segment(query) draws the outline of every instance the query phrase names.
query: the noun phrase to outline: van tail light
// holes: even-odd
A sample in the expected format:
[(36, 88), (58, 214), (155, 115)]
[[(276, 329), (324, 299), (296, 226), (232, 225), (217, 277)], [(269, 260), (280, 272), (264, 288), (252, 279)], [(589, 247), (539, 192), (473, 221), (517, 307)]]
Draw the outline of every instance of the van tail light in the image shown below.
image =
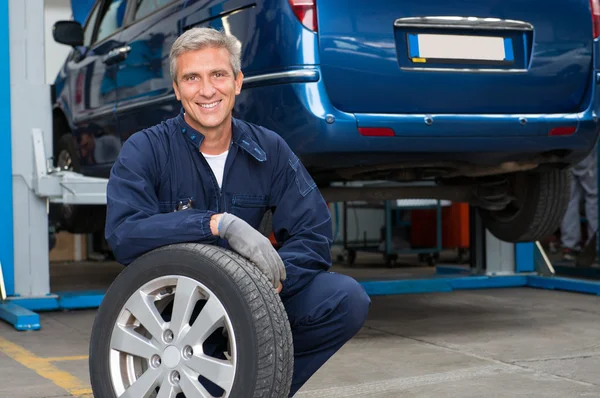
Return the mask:
[(600, 35), (600, 1), (598, 0), (590, 0), (591, 10), (592, 14), (593, 32), (593, 38), (595, 39), (599, 37)]
[[(307, 28), (315, 32), (319, 31), (318, 30), (317, 17), (316, 4), (316, 0), (288, 0), (291, 7), (295, 15), (302, 24)], [(596, 2), (599, 0), (591, 0)]]
[(359, 127), (358, 130), (359, 130), (359, 134), (363, 136), (368, 136), (375, 137), (373, 136), (384, 137), (391, 137), (395, 136), (394, 130), (390, 128), (368, 127)]
[(574, 134), (576, 130), (576, 127), (556, 127), (551, 130), (550, 131), (548, 135), (551, 136), (568, 136)]

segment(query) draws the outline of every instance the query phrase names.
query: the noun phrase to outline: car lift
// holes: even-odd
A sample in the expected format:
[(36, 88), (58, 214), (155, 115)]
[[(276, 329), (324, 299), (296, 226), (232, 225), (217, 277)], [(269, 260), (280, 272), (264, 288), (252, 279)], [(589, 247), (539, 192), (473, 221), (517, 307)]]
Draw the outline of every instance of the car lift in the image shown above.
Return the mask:
[[(0, 118), (5, 124), (4, 133), (0, 134), (0, 191), (4, 196), (0, 204), (0, 265), (4, 279), (3, 299), (0, 305), (0, 318), (9, 323), (19, 330), (35, 330), (41, 328), (39, 315), (32, 311), (48, 311), (64, 309), (97, 308), (103, 299), (103, 291), (51, 292), (49, 279), (48, 211), (49, 203), (87, 204), (106, 204), (106, 179), (92, 178), (75, 173), (50, 168), (52, 148), (52, 127), (49, 86), (44, 82), (44, 39), (43, 2), (35, 0), (0, 0), (0, 96), (4, 106), (0, 108)], [(361, 282), (370, 295), (382, 295), (435, 292), (448, 292), (460, 289), (515, 287), (530, 287), (600, 294), (600, 283), (582, 280), (556, 277), (552, 268), (539, 243), (510, 244), (500, 241), (483, 229), (481, 221), (476, 212), (471, 212), (472, 263), (470, 268), (438, 266), (434, 278)], [(25, 22), (9, 24), (9, 20)]]

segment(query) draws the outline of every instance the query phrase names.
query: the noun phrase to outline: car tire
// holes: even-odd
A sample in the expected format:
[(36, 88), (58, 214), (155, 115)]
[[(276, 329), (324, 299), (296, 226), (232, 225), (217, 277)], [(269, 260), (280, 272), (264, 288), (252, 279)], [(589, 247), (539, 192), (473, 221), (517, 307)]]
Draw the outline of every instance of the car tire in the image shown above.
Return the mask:
[[(103, 231), (106, 217), (106, 206), (100, 205), (76, 205), (53, 203), (50, 209), (50, 219), (56, 226), (57, 231), (64, 230), (71, 233), (78, 234), (86, 234), (99, 232)], [(80, 172), (80, 165), (72, 135), (69, 133), (61, 136), (54, 146), (54, 167), (58, 167), (64, 170), (76, 172)]]
[[(185, 243), (163, 247), (143, 255), (124, 269), (109, 288), (100, 306), (93, 325), (90, 343), (89, 366), (93, 396), (109, 398), (121, 396), (127, 388), (137, 388), (146, 383), (146, 387), (124, 396), (139, 397), (154, 396), (161, 386), (167, 389), (165, 397), (179, 397), (181, 392), (188, 398), (203, 396), (197, 390), (201, 384), (195, 371), (202, 366), (208, 379), (210, 374), (221, 377), (220, 383), (226, 387), (217, 392), (226, 397), (259, 397), (270, 398), (289, 397), (293, 367), (293, 349), (291, 329), (283, 304), (267, 278), (251, 263), (237, 254), (219, 247), (200, 244)], [(221, 360), (209, 355), (208, 340), (214, 341), (215, 335), (222, 340), (224, 336), (233, 336), (226, 344), (229, 357), (222, 351)], [(135, 352), (147, 359), (121, 352), (122, 349)], [(161, 375), (155, 382), (148, 379)], [(203, 307), (199, 311), (197, 303), (203, 303)], [(217, 365), (209, 361), (220, 361)]]
[(513, 243), (538, 241), (551, 235), (559, 228), (570, 198), (570, 174), (568, 170), (553, 170), (541, 172), (519, 173), (514, 175), (511, 182), (515, 193), (515, 200), (504, 209), (499, 211), (479, 210), (485, 227), (500, 240)]

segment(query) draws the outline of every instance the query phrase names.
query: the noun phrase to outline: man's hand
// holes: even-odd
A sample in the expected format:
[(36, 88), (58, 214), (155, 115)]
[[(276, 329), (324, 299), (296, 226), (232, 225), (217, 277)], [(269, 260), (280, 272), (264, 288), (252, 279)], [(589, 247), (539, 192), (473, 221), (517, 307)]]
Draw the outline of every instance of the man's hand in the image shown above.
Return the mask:
[(243, 220), (229, 213), (224, 213), (213, 216), (210, 223), (213, 234), (217, 235), (227, 240), (232, 248), (241, 255), (252, 261), (271, 282), (278, 293), (281, 291), (281, 281), (286, 280), (286, 271), (282, 260), (268, 238), (267, 238)]

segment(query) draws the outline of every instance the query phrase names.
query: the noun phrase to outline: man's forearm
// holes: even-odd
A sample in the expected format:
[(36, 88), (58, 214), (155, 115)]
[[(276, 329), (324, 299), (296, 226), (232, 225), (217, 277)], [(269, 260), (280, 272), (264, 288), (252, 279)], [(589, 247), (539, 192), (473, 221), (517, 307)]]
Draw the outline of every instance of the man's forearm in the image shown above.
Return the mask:
[(187, 242), (211, 242), (216, 240), (209, 227), (213, 212), (194, 210), (188, 210), (176, 212), (155, 214), (149, 217), (141, 218), (137, 215), (126, 217), (114, 214), (109, 209), (106, 227), (106, 238), (118, 262), (126, 265), (144, 253), (164, 245)]

